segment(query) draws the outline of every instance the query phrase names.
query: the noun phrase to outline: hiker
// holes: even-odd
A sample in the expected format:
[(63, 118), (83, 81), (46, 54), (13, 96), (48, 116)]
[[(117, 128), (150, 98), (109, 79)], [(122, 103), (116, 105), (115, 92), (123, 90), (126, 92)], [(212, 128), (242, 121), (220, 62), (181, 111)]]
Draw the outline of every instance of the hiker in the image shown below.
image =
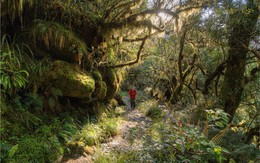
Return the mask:
[(137, 95), (137, 92), (134, 88), (133, 86), (129, 91), (128, 93), (130, 98), (131, 108), (131, 109), (135, 109), (135, 99)]

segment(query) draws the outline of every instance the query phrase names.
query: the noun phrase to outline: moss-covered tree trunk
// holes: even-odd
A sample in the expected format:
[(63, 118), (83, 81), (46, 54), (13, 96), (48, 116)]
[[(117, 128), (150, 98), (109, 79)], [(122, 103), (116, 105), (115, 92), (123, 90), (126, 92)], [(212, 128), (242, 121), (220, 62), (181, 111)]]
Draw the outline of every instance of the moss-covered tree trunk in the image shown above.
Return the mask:
[(244, 76), (246, 60), (248, 50), (244, 48), (244, 46), (248, 47), (251, 38), (259, 15), (259, 10), (255, 5), (253, 0), (248, 0), (247, 5), (248, 3), (247, 10), (239, 11), (235, 13), (230, 18), (232, 29), (228, 44), (229, 44), (228, 58), (227, 61), (227, 69), (226, 67), (224, 82), (220, 94), (220, 98), (223, 104), (224, 111), (228, 113), (233, 117), (240, 103), (243, 91), (244, 85)]

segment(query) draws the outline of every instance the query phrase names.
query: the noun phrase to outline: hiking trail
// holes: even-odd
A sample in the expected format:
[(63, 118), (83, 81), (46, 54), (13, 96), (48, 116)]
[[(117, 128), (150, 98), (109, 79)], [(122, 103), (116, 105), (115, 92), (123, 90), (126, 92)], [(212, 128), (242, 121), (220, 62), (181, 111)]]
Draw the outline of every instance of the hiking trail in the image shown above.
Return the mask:
[(145, 137), (151, 124), (152, 120), (151, 120), (143, 114), (137, 106), (135, 109), (131, 109), (129, 97), (125, 96), (122, 98), (126, 105), (124, 106), (125, 114), (121, 115), (123, 119), (119, 125), (119, 132), (117, 136), (111, 137), (109, 141), (105, 143), (102, 143), (97, 146), (94, 147), (95, 151), (93, 155), (92, 156), (88, 155), (82, 156), (78, 158), (74, 159), (70, 159), (65, 162), (67, 163), (89, 163), (94, 162), (98, 155), (98, 153), (102, 153), (102, 155), (106, 154), (110, 154), (114, 152), (124, 152), (137, 151), (143, 149), (142, 137)]

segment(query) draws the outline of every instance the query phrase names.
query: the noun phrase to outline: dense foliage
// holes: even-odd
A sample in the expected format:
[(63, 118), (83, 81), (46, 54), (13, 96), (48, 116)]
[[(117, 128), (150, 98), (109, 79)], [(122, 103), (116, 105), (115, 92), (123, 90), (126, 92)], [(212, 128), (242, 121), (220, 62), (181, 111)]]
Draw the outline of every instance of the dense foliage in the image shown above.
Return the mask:
[(153, 121), (145, 136), (140, 137), (138, 129), (131, 129), (131, 138), (139, 138), (144, 145), (143, 149), (128, 152), (120, 151), (112, 156), (98, 155), (94, 161), (99, 162), (130, 161), (172, 162), (176, 161), (199, 162), (239, 162), (258, 161), (260, 157), (260, 91), (259, 15), (260, 5), (257, 0), (233, 0), (227, 1), (193, 0), (71, 0), (1, 0), (1, 33), (0, 84), (1, 92), (0, 147), (1, 153), (0, 162), (59, 162), (71, 157), (78, 157), (84, 154), (93, 155), (94, 147), (107, 141), (118, 133), (122, 114), (118, 105), (124, 103), (128, 88), (134, 85), (138, 90), (138, 107)]

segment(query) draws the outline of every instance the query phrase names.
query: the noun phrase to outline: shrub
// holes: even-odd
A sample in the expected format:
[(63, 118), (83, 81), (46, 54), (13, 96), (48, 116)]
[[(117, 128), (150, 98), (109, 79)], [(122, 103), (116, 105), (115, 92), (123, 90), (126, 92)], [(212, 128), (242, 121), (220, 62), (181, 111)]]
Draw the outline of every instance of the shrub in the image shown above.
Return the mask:
[(9, 161), (14, 162), (53, 162), (57, 160), (63, 153), (63, 149), (61, 145), (56, 136), (53, 136), (48, 138), (37, 136), (39, 137), (31, 136), (26, 136), (19, 141), (18, 144), (12, 147), (9, 152)]
[(155, 106), (153, 107), (152, 107), (146, 112), (146, 116), (147, 116), (153, 119), (157, 119), (161, 117), (162, 115), (162, 110), (159, 108)]

